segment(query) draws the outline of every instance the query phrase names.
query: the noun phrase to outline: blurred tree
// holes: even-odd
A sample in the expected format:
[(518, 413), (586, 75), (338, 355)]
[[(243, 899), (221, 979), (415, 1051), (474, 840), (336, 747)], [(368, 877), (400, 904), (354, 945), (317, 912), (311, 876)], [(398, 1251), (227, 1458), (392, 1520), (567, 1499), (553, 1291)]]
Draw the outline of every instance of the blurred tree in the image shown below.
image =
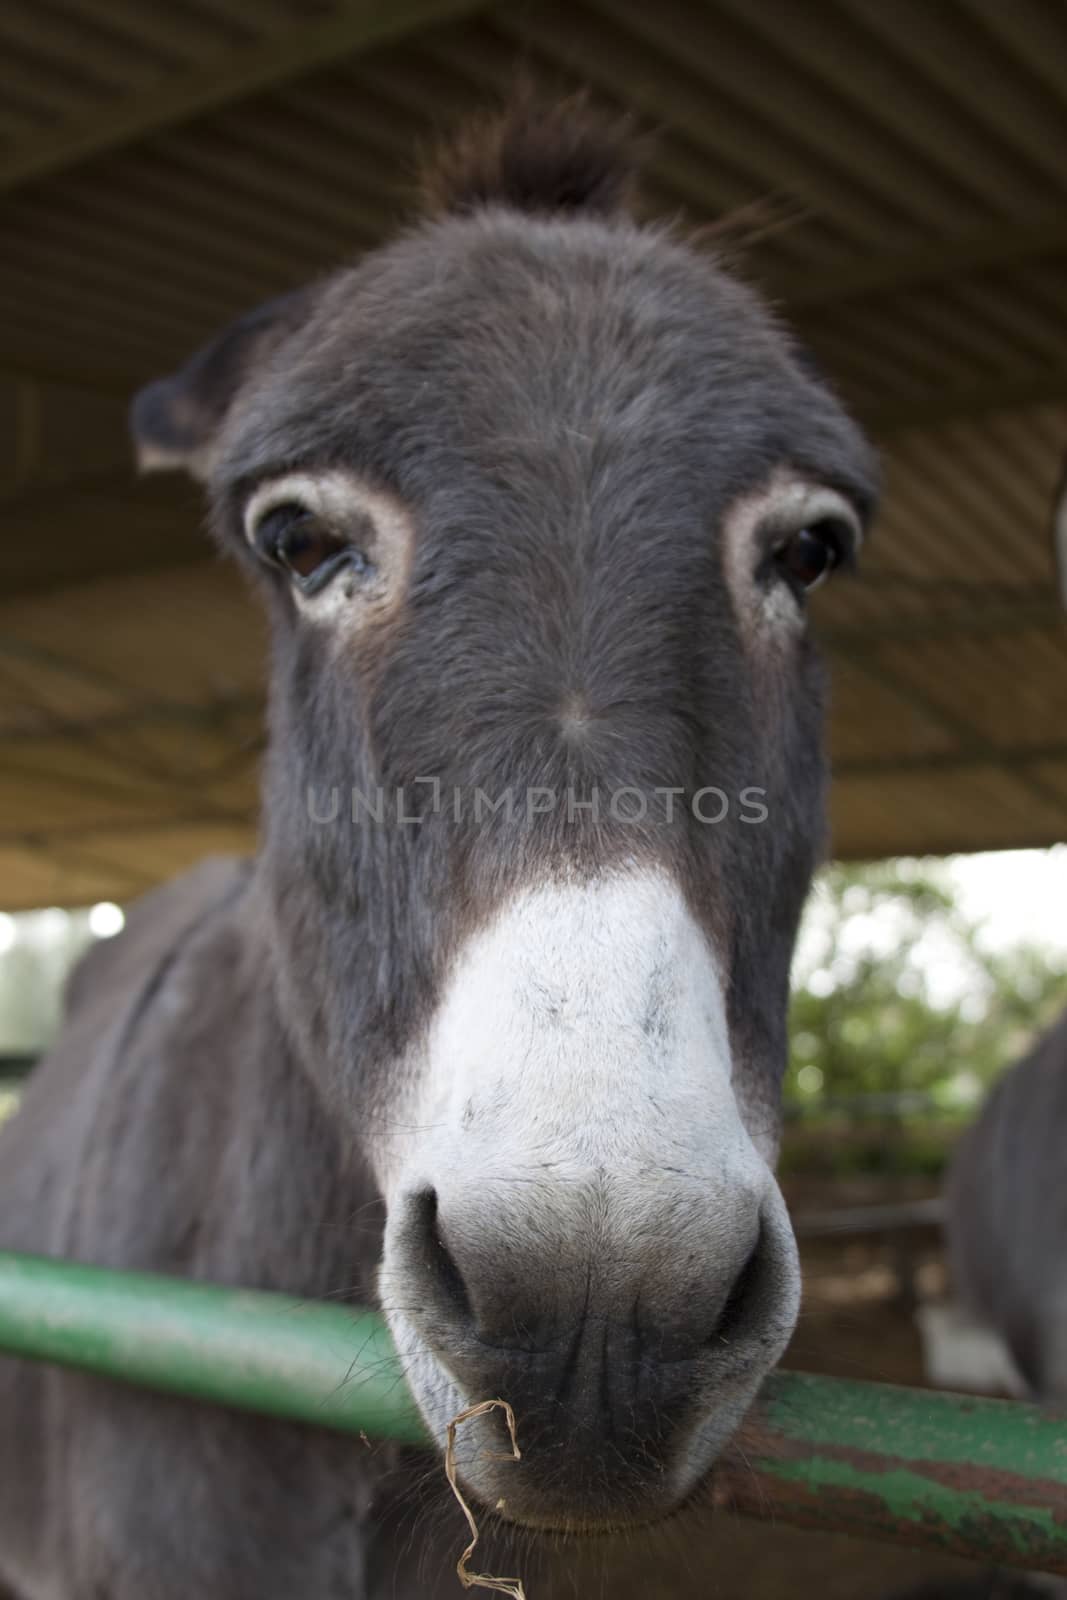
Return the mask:
[(0, 943), (0, 1058), (11, 1055), (35, 1055), (48, 1047), (58, 1030), (64, 981), (73, 963), (94, 940), (89, 928), (89, 914), (86, 910), (67, 911), (54, 907), (3, 918), (0, 929), (6, 936)]
[(795, 963), (791, 1024), (791, 1060), (786, 1083), (786, 1100), (813, 1112), (838, 1097), (916, 1092), (932, 1096), (946, 1110), (969, 1110), (991, 1079), (1024, 1051), (1032, 1037), (1067, 1004), (1067, 983), (1062, 956), (1032, 944), (998, 950), (957, 908), (945, 862), (897, 860), (864, 865), (832, 865), (823, 871), (805, 917)]

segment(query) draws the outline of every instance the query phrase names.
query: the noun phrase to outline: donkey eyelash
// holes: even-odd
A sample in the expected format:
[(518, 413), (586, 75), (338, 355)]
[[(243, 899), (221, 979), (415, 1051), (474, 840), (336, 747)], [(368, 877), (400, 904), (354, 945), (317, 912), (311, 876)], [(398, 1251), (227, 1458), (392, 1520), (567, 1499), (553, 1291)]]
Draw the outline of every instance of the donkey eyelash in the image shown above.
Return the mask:
[(761, 551), (756, 570), (757, 579), (765, 586), (780, 581), (786, 583), (800, 601), (837, 571), (854, 571), (862, 536), (862, 524), (858, 513), (845, 498), (835, 491), (825, 489), (812, 492), (800, 505), (773, 511), (758, 531)]
[(305, 621), (314, 626), (340, 627), (355, 635), (378, 626), (396, 614), (406, 592), (415, 536), (413, 511), (394, 492), (346, 469), (324, 466), (283, 471), (250, 487), (239, 515), (245, 542), (259, 562), (284, 584)]
[[(350, 531), (331, 528), (318, 514), (298, 501), (284, 501), (262, 514), (252, 533), (252, 542), (259, 555), (267, 562), (283, 571), (304, 595), (319, 594), (342, 570), (360, 576), (368, 572), (371, 564), (363, 550), (353, 541)], [(361, 516), (358, 521), (367, 533), (367, 519)]]
[(760, 522), (758, 536), (766, 551), (772, 551), (807, 526), (830, 524), (839, 533), (843, 551), (847, 550), (850, 559), (854, 559), (863, 542), (863, 524), (858, 510), (845, 496), (832, 489), (814, 489), (796, 497), (794, 503), (774, 507)]
[(339, 474), (299, 474), (288, 475), (260, 487), (246, 504), (243, 521), (246, 540), (262, 561), (284, 573), (301, 596), (310, 599), (324, 592), (344, 572), (350, 577), (345, 596), (352, 594), (351, 583), (372, 573), (374, 569), (369, 553), (375, 542), (375, 522), (354, 484)]

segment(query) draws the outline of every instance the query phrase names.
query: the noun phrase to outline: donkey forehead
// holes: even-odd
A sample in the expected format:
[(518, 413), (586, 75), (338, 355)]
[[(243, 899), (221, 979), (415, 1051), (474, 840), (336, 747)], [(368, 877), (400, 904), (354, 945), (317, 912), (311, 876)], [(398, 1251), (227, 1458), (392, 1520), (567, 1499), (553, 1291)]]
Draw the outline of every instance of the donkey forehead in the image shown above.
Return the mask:
[(314, 314), (250, 380), (233, 411), (219, 454), (214, 488), (223, 498), (265, 474), (297, 465), (341, 462), (416, 499), (442, 491), (452, 467), (511, 473), (615, 445), (648, 475), (688, 475), (694, 494), (738, 495), (785, 461), (869, 501), (874, 477), (868, 446), (823, 385), (796, 361), (789, 341), (748, 290), (682, 244), (627, 222), (554, 222), (491, 212), (428, 224), (325, 285)]

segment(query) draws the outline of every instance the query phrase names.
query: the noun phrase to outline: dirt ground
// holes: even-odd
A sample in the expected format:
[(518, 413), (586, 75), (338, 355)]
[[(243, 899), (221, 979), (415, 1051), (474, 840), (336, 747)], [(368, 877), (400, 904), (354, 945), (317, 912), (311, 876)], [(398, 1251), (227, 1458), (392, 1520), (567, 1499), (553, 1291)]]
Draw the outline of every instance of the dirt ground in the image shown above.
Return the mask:
[[(938, 1235), (931, 1229), (913, 1236), (858, 1239), (820, 1238), (802, 1242), (805, 1293), (801, 1318), (784, 1365), (827, 1375), (923, 1386), (921, 1346), (907, 1291), (924, 1298), (940, 1296), (946, 1281)], [(867, 1542), (733, 1518), (722, 1522), (714, 1567), (698, 1600), (818, 1600), (882, 1600), (924, 1585), (922, 1600), (953, 1596), (960, 1580), (982, 1578), (981, 1569), (971, 1563)], [(793, 1193), (789, 1196), (795, 1214), (806, 1205), (827, 1204), (827, 1195)], [(836, 1204), (854, 1204), (859, 1197), (835, 1194)]]

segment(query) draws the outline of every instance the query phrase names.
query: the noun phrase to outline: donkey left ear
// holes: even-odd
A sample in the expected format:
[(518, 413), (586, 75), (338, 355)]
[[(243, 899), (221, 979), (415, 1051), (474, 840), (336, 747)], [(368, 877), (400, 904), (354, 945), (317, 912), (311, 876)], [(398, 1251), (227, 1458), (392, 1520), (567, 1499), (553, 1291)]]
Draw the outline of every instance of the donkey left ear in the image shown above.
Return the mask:
[(137, 393), (132, 402), (129, 419), (140, 471), (183, 469), (202, 482), (209, 475), (213, 444), (236, 395), (255, 365), (265, 360), (282, 341), (305, 321), (314, 298), (312, 289), (302, 289), (271, 301), (247, 313), (194, 354), (174, 375), (153, 381)]

